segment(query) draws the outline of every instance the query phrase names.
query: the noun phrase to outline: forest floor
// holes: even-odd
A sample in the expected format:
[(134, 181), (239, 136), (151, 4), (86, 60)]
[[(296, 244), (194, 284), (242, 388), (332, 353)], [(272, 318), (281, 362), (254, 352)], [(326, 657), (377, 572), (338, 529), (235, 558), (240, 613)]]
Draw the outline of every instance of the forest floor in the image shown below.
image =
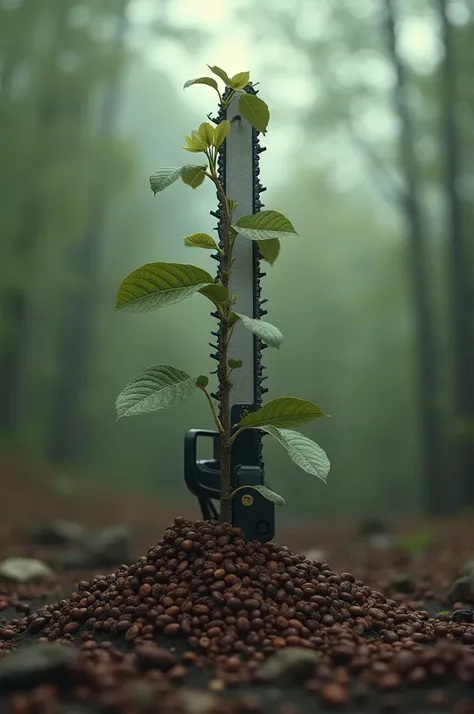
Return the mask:
[[(77, 493), (59, 493), (50, 475), (10, 459), (0, 461), (0, 563), (8, 558), (36, 558), (51, 567), (52, 575), (43, 582), (23, 585), (0, 578), (0, 710), (14, 714), (111, 711), (123, 712), (161, 711), (165, 714), (248, 713), (272, 712), (286, 714), (340, 710), (356, 712), (400, 711), (426, 713), (474, 714), (474, 625), (469, 614), (474, 607), (474, 515), (470, 512), (451, 519), (425, 520), (417, 519), (393, 520), (389, 524), (343, 519), (281, 527), (276, 540), (296, 553), (307, 553), (311, 560), (320, 561), (321, 581), (350, 592), (350, 582), (366, 586), (367, 599), (362, 608), (372, 612), (372, 619), (361, 612), (358, 626), (369, 645), (346, 653), (348, 641), (320, 640), (325, 660), (304, 677), (305, 661), (282, 668), (277, 682), (244, 679), (237, 687), (231, 676), (221, 678), (209, 667), (196, 668), (189, 652), (183, 661), (180, 656), (190, 645), (164, 635), (154, 640), (177, 659), (167, 676), (166, 666), (149, 664), (129, 673), (135, 684), (141, 679), (154, 688), (153, 705), (138, 688), (128, 700), (122, 693), (118, 699), (82, 680), (63, 689), (69, 665), (62, 663), (59, 668), (29, 665), (23, 656), (24, 671), (11, 675), (1, 669), (16, 650), (25, 653), (29, 642), (37, 638), (32, 624), (36, 610), (59, 602), (58, 612), (81, 580), (83, 590), (92, 579), (137, 562), (173, 526), (174, 514), (193, 521), (200, 516), (192, 501), (177, 514), (175, 505), (143, 495), (86, 485)], [(69, 544), (47, 546), (31, 535), (31, 529), (59, 520), (79, 524), (89, 535), (111, 526), (127, 527), (132, 535), (128, 554), (102, 567), (63, 567), (74, 548)], [(95, 640), (104, 644), (99, 654), (121, 660), (115, 648), (125, 650), (134, 644), (98, 631)], [(388, 620), (381, 610), (404, 621), (404, 613), (422, 613), (407, 635), (376, 619)], [(338, 638), (337, 625), (350, 617), (342, 599), (338, 610), (325, 609), (329, 634), (332, 626)], [(295, 637), (290, 627), (285, 632), (290, 646), (305, 637)], [(295, 577), (296, 567), (289, 567), (282, 584)], [(403, 665), (400, 650), (413, 657)], [(28, 632), (20, 624), (23, 617), (29, 617)], [(162, 690), (163, 696), (159, 709), (155, 696)], [(453, 614), (462, 610), (461, 623)], [(216, 548), (214, 560), (223, 559)], [(83, 646), (89, 635), (75, 643)], [(441, 610), (451, 613), (437, 617)]]

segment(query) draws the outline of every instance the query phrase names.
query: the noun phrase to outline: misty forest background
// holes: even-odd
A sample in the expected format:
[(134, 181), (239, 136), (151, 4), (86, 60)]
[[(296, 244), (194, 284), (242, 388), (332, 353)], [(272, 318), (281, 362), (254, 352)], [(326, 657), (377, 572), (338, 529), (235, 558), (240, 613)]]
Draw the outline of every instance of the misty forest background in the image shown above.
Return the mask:
[(211, 371), (208, 342), (213, 324), (205, 301), (197, 298), (147, 316), (113, 313), (116, 288), (128, 272), (149, 261), (191, 262), (214, 271), (207, 252), (184, 248), (183, 236), (214, 229), (215, 194), (209, 185), (194, 191), (180, 182), (154, 199), (148, 184), (149, 173), (163, 165), (180, 165), (189, 159), (180, 148), (185, 135), (216, 109), (214, 93), (204, 86), (181, 90), (185, 80), (206, 74), (206, 63), (222, 65), (230, 74), (249, 69), (272, 113), (261, 166), (265, 206), (286, 213), (300, 235), (285, 242), (279, 258), (262, 282), (270, 320), (285, 336), (281, 350), (265, 350), (270, 399), (289, 394), (313, 400), (332, 416), (303, 430), (326, 450), (333, 465), (327, 486), (299, 471), (276, 444), (265, 442), (264, 453), (268, 481), (289, 503), (279, 518), (456, 511), (474, 505), (474, 271), (472, 237), (474, 214), (474, 11), (472, 0), (321, 0), (208, 2), (199, 12), (193, 3), (135, 0), (0, 0), (0, 443), (2, 451), (51, 468), (58, 489), (77, 489), (91, 481), (153, 494), (166, 501), (191, 501), (183, 480), (183, 437), (188, 428), (213, 428), (206, 402), (198, 397), (171, 411), (116, 421), (114, 404), (117, 394), (136, 373), (153, 364), (168, 363), (196, 375)]

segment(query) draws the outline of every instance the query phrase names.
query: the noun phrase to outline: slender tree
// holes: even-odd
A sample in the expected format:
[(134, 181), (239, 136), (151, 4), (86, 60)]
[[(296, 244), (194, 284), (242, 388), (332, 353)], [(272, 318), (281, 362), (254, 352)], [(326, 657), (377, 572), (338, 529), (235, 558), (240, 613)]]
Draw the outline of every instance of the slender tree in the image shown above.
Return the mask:
[(442, 514), (446, 508), (446, 495), (444, 486), (443, 461), (441, 454), (441, 444), (435, 400), (437, 385), (435, 364), (436, 356), (433, 322), (429, 296), (429, 284), (427, 270), (426, 228), (421, 201), (419, 176), (416, 157), (414, 129), (408, 102), (407, 73), (398, 50), (397, 39), (397, 27), (393, 0), (385, 0), (385, 30), (387, 53), (396, 74), (393, 97), (394, 108), (399, 120), (400, 128), (399, 150), (401, 170), (404, 178), (405, 187), (400, 196), (400, 206), (405, 222), (407, 234), (408, 269), (410, 273), (415, 320), (417, 345), (418, 408), (420, 417), (422, 469), (425, 503), (431, 514)]
[(474, 504), (474, 439), (472, 433), (474, 422), (474, 339), (472, 328), (472, 272), (468, 247), (465, 243), (463, 233), (463, 204), (460, 194), (461, 164), (461, 133), (457, 118), (458, 97), (457, 88), (457, 71), (454, 47), (454, 29), (449, 20), (446, 0), (437, 0), (444, 54), (440, 72), (441, 103), (442, 107), (441, 144), (444, 154), (444, 171), (445, 193), (447, 210), (446, 214), (447, 260), (449, 277), (450, 314), (453, 366), (454, 438), (453, 463), (456, 476), (459, 506)]
[[(81, 458), (85, 435), (90, 433), (85, 406), (85, 398), (94, 361), (94, 344), (95, 322), (98, 310), (98, 278), (100, 263), (100, 246), (106, 223), (109, 192), (106, 182), (102, 181), (100, 187), (94, 184), (90, 194), (88, 215), (83, 236), (78, 244), (71, 246), (67, 261), (68, 269), (75, 278), (76, 287), (63, 306), (62, 324), (59, 337), (59, 374), (54, 388), (49, 453), (52, 461), (62, 463), (77, 463)], [(116, 11), (117, 29), (112, 43), (113, 69), (104, 82), (99, 123), (99, 139), (108, 142), (114, 134), (123, 77), (122, 71), (127, 27), (127, 8), (130, 0), (118, 0)]]
[[(15, 434), (18, 418), (18, 408), (23, 359), (28, 337), (29, 297), (29, 288), (34, 269), (38, 242), (42, 227), (42, 208), (37, 185), (33, 181), (24, 196), (19, 227), (12, 246), (12, 269), (13, 279), (2, 297), (4, 318), (8, 326), (7, 337), (0, 354), (0, 430), (11, 437)], [(35, 97), (35, 130), (37, 141), (36, 176), (45, 171), (55, 146), (57, 126), (63, 110), (53, 78), (58, 69), (58, 55), (67, 34), (67, 21), (73, 0), (63, 0), (55, 9), (54, 14), (49, 6), (38, 19), (43, 21), (47, 12), (50, 28), (50, 43), (44, 56), (35, 61), (41, 66), (34, 72), (31, 89)], [(40, 21), (37, 33), (44, 32), (44, 25)], [(21, 264), (22, 281), (18, 279), (17, 272)]]

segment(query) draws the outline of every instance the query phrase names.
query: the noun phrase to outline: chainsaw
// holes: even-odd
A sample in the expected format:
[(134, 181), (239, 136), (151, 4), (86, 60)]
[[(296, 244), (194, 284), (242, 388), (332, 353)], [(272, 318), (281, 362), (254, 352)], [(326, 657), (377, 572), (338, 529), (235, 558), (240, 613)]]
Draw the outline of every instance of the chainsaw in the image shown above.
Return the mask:
[[(259, 181), (259, 155), (267, 149), (260, 146), (258, 132), (238, 112), (238, 95), (225, 107), (230, 90), (226, 91), (217, 118), (207, 117), (217, 125), (226, 118), (231, 122), (232, 128), (221, 149), (218, 159), (218, 175), (226, 195), (239, 204), (234, 213), (236, 221), (240, 216), (254, 214), (264, 208), (259, 196), (266, 190)], [(231, 474), (233, 491), (239, 489), (232, 499), (232, 524), (242, 529), (246, 538), (268, 543), (275, 535), (274, 505), (251, 486), (265, 485), (261, 435), (256, 429), (244, 430), (236, 439), (232, 451), (232, 470)], [(219, 432), (210, 430), (192, 429), (185, 434), (185, 481), (190, 491), (198, 500), (204, 520), (219, 519), (218, 503), (220, 498)], [(232, 357), (244, 363), (244, 368), (234, 372), (232, 377), (233, 387), (231, 391), (231, 423), (235, 424), (248, 413), (261, 408), (263, 394), (269, 390), (262, 385), (266, 377), (261, 363), (262, 351), (266, 346), (256, 337), (237, 323), (232, 340)], [(234, 260), (229, 287), (230, 294), (237, 295), (236, 311), (259, 319), (268, 312), (262, 308), (267, 301), (261, 298), (260, 279), (266, 275), (260, 269), (260, 257), (258, 243), (237, 236), (233, 252)], [(210, 440), (212, 447), (212, 459), (198, 459), (198, 440)], [(218, 344), (210, 343), (213, 359), (218, 360)], [(220, 211), (211, 211), (211, 215), (219, 221), (216, 231), (220, 230)], [(253, 84), (249, 84), (245, 89), (247, 93), (258, 94)], [(212, 254), (218, 265), (218, 278), (220, 270), (220, 254)], [(212, 397), (219, 401), (219, 389)], [(219, 335), (216, 331), (212, 333), (218, 343)]]

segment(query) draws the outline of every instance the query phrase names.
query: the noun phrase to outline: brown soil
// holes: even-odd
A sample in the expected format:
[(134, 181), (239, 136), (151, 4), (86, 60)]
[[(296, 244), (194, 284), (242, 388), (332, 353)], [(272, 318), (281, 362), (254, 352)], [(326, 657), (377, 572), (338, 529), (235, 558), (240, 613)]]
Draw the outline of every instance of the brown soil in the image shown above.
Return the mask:
[[(474, 552), (474, 530), (469, 515), (428, 523), (415, 520), (391, 524), (403, 535), (431, 528), (431, 542), (416, 559), (398, 544), (379, 550), (357, 535), (357, 523), (349, 521), (278, 529), (279, 546), (245, 542), (233, 528), (194, 521), (199, 515), (190, 498), (189, 512), (170, 526), (172, 506), (143, 496), (86, 486), (77, 495), (54, 494), (49, 476), (10, 460), (0, 467), (1, 500), (9, 502), (0, 525), (0, 560), (8, 555), (33, 556), (52, 563), (53, 549), (31, 545), (26, 534), (32, 526), (62, 518), (95, 530), (110, 525), (129, 525), (133, 533), (134, 563), (118, 564), (114, 574), (100, 575), (89, 572), (56, 572), (56, 582), (26, 588), (0, 582), (0, 613), (5, 619), (0, 634), (0, 648), (8, 659), (8, 650), (27, 646), (26, 642), (59, 640), (80, 646), (79, 659), (58, 682), (52, 675), (39, 685), (31, 679), (24, 692), (8, 693), (0, 703), (14, 713), (67, 711), (72, 702), (92, 711), (191, 713), (203, 692), (213, 701), (201, 701), (203, 711), (231, 713), (277, 711), (281, 714), (351, 707), (359, 702), (357, 711), (403, 710), (416, 712), (441, 711), (468, 714), (474, 678), (474, 625), (467, 612), (459, 620), (452, 612), (472, 609), (474, 597), (449, 603), (447, 596), (463, 565)], [(314, 655), (314, 661), (286, 671), (273, 683), (261, 672), (262, 661), (293, 646)], [(311, 562), (296, 553), (313, 546), (328, 551), (328, 562)], [(188, 698), (190, 686), (200, 690)], [(438, 618), (441, 608), (451, 612)]]

